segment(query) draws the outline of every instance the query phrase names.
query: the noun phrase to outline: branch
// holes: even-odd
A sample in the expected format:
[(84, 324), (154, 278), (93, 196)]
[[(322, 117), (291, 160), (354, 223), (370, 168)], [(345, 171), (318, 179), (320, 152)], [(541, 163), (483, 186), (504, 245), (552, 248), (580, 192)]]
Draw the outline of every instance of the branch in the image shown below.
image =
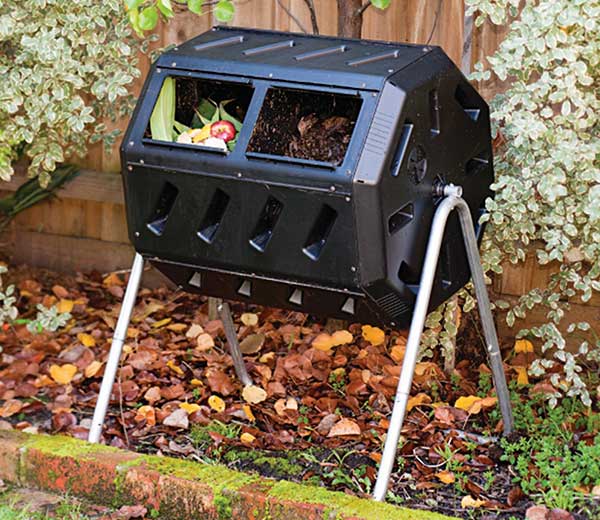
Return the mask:
[(297, 17), (283, 4), (282, 0), (277, 0), (277, 3), (282, 10), (293, 20), (303, 33), (307, 34), (308, 32), (306, 29)]
[(362, 15), (372, 4), (371, 0), (367, 0), (361, 7), (357, 12), (358, 17), (359, 16), (363, 16)]
[(314, 2), (313, 0), (304, 0), (309, 10), (310, 14), (312, 28), (313, 34), (318, 35), (319, 35), (319, 30)]
[(431, 41), (436, 29), (442, 5), (442, 0), (439, 0), (438, 6), (436, 12), (434, 21), (431, 30), (430, 34), (427, 40), (426, 45), (428, 45)]

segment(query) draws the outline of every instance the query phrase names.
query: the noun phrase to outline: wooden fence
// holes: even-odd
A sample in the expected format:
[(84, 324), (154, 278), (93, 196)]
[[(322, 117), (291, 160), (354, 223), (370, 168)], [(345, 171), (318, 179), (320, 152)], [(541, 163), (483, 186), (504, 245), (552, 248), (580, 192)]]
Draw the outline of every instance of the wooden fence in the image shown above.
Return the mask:
[[(22, 213), (12, 224), (9, 237), (3, 237), (1, 242), (9, 242), (13, 261), (68, 271), (97, 269), (103, 272), (129, 267), (133, 251), (128, 242), (117, 149), (107, 156), (99, 145), (93, 145), (82, 164), (85, 169), (81, 176), (60, 192), (60, 197), (38, 205)], [(384, 12), (371, 7), (364, 13), (363, 38), (440, 45), (460, 68), (463, 60), (464, 34), (464, 0), (392, 0), (390, 8)], [(233, 25), (284, 30), (299, 31), (298, 26), (287, 13), (292, 14), (303, 26), (310, 27), (309, 13), (303, 0), (239, 0)], [(210, 14), (201, 17), (180, 13), (170, 23), (158, 27), (159, 38), (154, 47), (180, 43), (208, 29), (213, 23)], [(517, 269), (512, 268), (495, 283), (496, 292), (514, 298), (548, 279), (548, 269), (541, 270), (530, 262)], [(472, 30), (470, 66), (492, 54), (505, 34), (506, 28), (485, 24)], [(335, 34), (337, 20), (335, 0), (315, 0), (321, 34)], [(595, 302), (597, 306), (576, 305), (577, 313), (600, 320), (600, 302)], [(478, 86), (488, 100), (501, 86), (492, 82)], [(133, 86), (134, 94), (138, 92), (149, 65), (147, 57), (141, 56), (142, 78)], [(17, 175), (9, 185), (0, 186), (0, 190), (14, 190), (22, 181), (22, 175)], [(123, 130), (127, 121), (121, 121), (117, 126)]]

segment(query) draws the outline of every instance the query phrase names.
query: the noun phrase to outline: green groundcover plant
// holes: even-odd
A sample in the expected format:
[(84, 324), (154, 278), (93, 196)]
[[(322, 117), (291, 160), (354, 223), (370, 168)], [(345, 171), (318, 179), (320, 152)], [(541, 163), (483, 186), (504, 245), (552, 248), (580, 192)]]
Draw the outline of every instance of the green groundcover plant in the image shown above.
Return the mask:
[(597, 323), (569, 321), (569, 302), (586, 302), (600, 290), (600, 100), (598, 87), (600, 78), (600, 0), (467, 0), (468, 12), (476, 15), (476, 25), (489, 18), (494, 25), (510, 23), (510, 30), (496, 53), (488, 59), (489, 70), (478, 64), (472, 79), (487, 80), (493, 75), (501, 81), (508, 80), (509, 87), (491, 102), (491, 114), (495, 133), (502, 143), (495, 156), (495, 199), (487, 201), (489, 227), (483, 246), (483, 260), (488, 273), (500, 273), (502, 261), (521, 262), (531, 253), (535, 253), (539, 266), (554, 262), (561, 268), (551, 278), (548, 287), (536, 289), (522, 296), (516, 304), (497, 302), (498, 306), (507, 310), (507, 319), (509, 326), (535, 307), (544, 308), (547, 320), (543, 325), (519, 331), (518, 336), (539, 340), (544, 356), (532, 363), (531, 374), (538, 376), (551, 372), (551, 384), (566, 395), (579, 397), (586, 405), (591, 405), (590, 390), (598, 385), (597, 374), (600, 361), (600, 329)]
[(57, 164), (69, 157), (85, 155), (88, 144), (101, 140), (109, 147), (115, 142), (118, 131), (108, 131), (104, 122), (131, 113), (134, 100), (129, 87), (139, 74), (137, 52), (140, 45), (144, 50), (147, 44), (134, 37), (121, 0), (108, 0), (101, 2), (92, 0), (0, 0), (0, 179), (8, 180), (13, 173), (13, 161), (24, 155), (30, 160), (28, 173), (32, 177), (39, 176), (42, 185), (46, 185)]

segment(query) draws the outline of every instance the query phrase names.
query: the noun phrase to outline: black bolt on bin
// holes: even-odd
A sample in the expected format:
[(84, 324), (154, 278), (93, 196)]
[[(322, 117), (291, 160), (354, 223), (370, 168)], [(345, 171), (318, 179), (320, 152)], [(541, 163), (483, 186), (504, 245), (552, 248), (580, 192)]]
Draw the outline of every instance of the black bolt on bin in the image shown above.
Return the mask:
[[(134, 248), (184, 290), (362, 322), (387, 323), (406, 328), (412, 315), (433, 215), (440, 198), (440, 185), (459, 184), (476, 222), (493, 178), (488, 106), (439, 47), (309, 36), (279, 32), (217, 27), (162, 55), (151, 69), (121, 148), (129, 232)], [(227, 113), (241, 123), (234, 146), (213, 148), (192, 142), (175, 142), (175, 133), (162, 141), (153, 136), (150, 120), (166, 78), (174, 82), (176, 125), (201, 126), (197, 107), (208, 100), (214, 104), (226, 103)], [(446, 230), (430, 304), (432, 310), (468, 282), (470, 273), (457, 216), (452, 214)]]

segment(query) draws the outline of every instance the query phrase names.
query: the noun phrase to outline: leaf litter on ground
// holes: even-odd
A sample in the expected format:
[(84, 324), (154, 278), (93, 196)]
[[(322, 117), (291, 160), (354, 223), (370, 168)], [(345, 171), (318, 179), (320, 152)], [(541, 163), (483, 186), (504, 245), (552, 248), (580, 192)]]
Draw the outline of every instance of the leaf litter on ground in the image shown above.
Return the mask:
[[(298, 312), (231, 303), (252, 384), (244, 388), (236, 378), (220, 320), (209, 320), (206, 298), (161, 287), (141, 290), (130, 328), (103, 435), (104, 441), (114, 446), (146, 452), (216, 461), (241, 469), (257, 471), (265, 475), (323, 484), (335, 489), (366, 496), (371, 490), (385, 437), (406, 343), (405, 333), (368, 325), (353, 324), (332, 333), (325, 332), (324, 322)], [(459, 341), (459, 360), (451, 375), (443, 371), (440, 358), (418, 362), (399, 450), (399, 464), (392, 477), (390, 501), (467, 517), (509, 518), (532, 505), (512, 479), (497, 442), (503, 426), (477, 333), (464, 325)], [(40, 304), (59, 304), (73, 315), (66, 327), (54, 333), (33, 334), (20, 325), (0, 332), (0, 428), (65, 434), (86, 438), (127, 277), (114, 273), (104, 277), (96, 273), (73, 277), (22, 267), (12, 271), (21, 293), (19, 308), (23, 316)], [(516, 364), (506, 370), (527, 401), (529, 388), (521, 385), (525, 366)], [(514, 346), (515, 357), (532, 354), (531, 344), (521, 341)]]

